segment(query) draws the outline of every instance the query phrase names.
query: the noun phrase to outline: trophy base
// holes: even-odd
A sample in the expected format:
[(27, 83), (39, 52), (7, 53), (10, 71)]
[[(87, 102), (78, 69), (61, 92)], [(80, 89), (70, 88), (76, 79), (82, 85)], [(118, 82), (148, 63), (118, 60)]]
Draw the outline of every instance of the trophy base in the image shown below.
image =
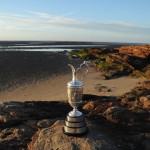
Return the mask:
[(66, 135), (79, 136), (86, 134), (88, 130), (86, 124), (85, 119), (83, 115), (79, 116), (76, 117), (67, 115), (65, 122), (65, 124), (63, 130)]

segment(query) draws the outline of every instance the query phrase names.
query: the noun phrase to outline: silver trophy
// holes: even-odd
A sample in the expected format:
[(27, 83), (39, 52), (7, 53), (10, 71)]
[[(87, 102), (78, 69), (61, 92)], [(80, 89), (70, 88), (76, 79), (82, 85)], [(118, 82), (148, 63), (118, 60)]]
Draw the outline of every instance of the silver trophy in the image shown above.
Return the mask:
[(81, 77), (83, 77), (88, 73), (88, 62), (86, 61), (84, 61), (80, 66), (79, 68), (75, 69), (74, 66), (73, 66), (69, 64), (72, 70), (72, 81), (69, 81), (67, 85), (68, 91), (68, 95), (69, 103), (73, 108), (73, 110), (67, 114), (67, 116), (65, 122), (64, 129), (64, 133), (68, 135), (82, 135), (86, 133), (87, 132), (87, 128), (84, 116), (77, 108), (79, 107), (82, 102), (83, 92), (83, 87), (84, 83), (78, 80), (77, 77), (77, 72), (80, 70), (82, 70), (82, 67), (85, 66), (87, 67), (87, 69), (83, 76)]

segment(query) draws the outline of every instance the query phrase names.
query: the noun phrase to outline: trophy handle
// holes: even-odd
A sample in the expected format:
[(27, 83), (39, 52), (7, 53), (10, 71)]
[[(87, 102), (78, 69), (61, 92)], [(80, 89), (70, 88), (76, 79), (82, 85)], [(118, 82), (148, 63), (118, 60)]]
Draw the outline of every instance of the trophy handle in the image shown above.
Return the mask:
[(86, 72), (83, 74), (81, 78), (83, 79), (85, 77), (89, 70), (89, 66), (88, 65), (89, 61), (84, 61), (81, 65), (80, 63), (80, 67), (76, 69), (75, 69), (73, 65), (69, 64), (67, 65), (70, 66), (72, 70), (72, 74), (73, 78), (72, 77), (73, 81), (77, 80), (77, 72), (80, 70), (82, 70), (82, 66), (85, 65), (87, 68)]
[(84, 66), (84, 64), (87, 68), (86, 72), (83, 74), (81, 78), (83, 79), (86, 75), (88, 73), (89, 69), (88, 63), (90, 63), (88, 61), (84, 61), (80, 66), (80, 67), (76, 69), (76, 73), (80, 70), (82, 70), (82, 66)]

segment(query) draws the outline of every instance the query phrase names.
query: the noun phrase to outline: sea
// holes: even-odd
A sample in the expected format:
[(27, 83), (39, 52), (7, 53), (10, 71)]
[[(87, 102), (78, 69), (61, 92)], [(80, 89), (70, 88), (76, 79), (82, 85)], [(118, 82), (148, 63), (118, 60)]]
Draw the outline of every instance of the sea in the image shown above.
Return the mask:
[(74, 50), (79, 50), (83, 48), (111, 48), (115, 47), (126, 46), (133, 45), (133, 43), (126, 43), (108, 42), (77, 42), (59, 41), (0, 41), (0, 51), (45, 51), (49, 52), (58, 51), (70, 51), (76, 49)]
[(23, 45), (25, 46), (0, 46), (0, 51), (34, 51), (53, 52), (57, 51), (61, 52), (64, 51), (68, 51), (75, 50), (73, 49), (79, 50), (83, 48), (96, 48), (107, 47), (107, 45), (41, 45), (43, 46), (36, 45), (32, 46), (28, 45)]

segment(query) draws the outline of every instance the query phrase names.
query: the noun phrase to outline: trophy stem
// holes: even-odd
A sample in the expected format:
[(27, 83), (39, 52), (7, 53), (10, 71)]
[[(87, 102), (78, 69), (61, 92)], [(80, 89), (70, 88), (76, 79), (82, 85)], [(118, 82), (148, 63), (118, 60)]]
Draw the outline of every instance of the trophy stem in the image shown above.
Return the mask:
[(77, 117), (82, 116), (82, 112), (78, 111), (77, 107), (74, 107), (72, 111), (70, 113), (69, 111), (69, 116), (73, 117)]
[(75, 113), (76, 114), (78, 110), (75, 106), (73, 109), (73, 110)]

